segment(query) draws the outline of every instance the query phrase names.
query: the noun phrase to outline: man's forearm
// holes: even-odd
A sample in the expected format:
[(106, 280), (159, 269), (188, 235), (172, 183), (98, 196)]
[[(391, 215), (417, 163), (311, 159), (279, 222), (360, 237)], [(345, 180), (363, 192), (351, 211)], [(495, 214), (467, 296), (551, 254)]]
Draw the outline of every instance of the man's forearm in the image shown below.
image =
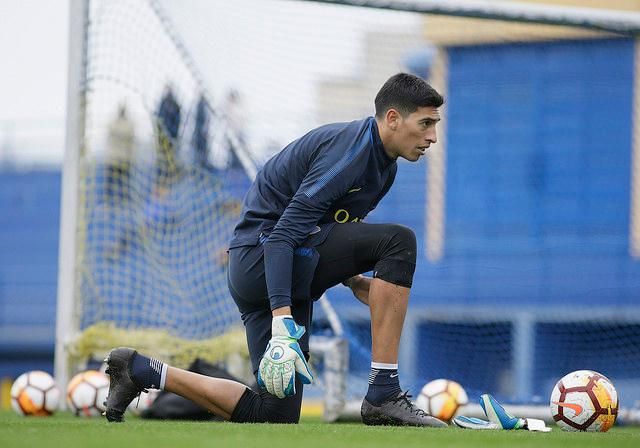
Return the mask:
[(268, 239), (264, 244), (264, 256), (265, 276), (271, 309), (273, 310), (284, 307), (291, 307), (291, 302), (292, 267), (293, 265), (293, 248), (285, 242), (272, 242)]

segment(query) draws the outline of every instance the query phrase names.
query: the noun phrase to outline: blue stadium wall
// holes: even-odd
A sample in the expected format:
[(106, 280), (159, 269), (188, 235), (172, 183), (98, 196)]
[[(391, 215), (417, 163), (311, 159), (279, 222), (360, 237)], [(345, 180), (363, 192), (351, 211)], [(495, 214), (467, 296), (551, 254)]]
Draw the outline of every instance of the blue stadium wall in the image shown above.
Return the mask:
[[(598, 370), (616, 379), (628, 406), (640, 397), (640, 261), (629, 256), (630, 169), (631, 155), (634, 41), (614, 39), (586, 41), (453, 47), (448, 50), (447, 149), (444, 256), (434, 263), (425, 258), (426, 187), (427, 173), (423, 164), (401, 163), (395, 186), (369, 220), (374, 222), (397, 221), (414, 229), (418, 238), (419, 258), (401, 356), (402, 371), (409, 371), (414, 392), (428, 380), (445, 377), (458, 380), (473, 394), (488, 392), (513, 400), (547, 399), (555, 381), (568, 372), (585, 368)], [(357, 334), (365, 334), (369, 324), (357, 318), (363, 314), (344, 288), (335, 288), (332, 294), (345, 317), (351, 315)], [(367, 362), (355, 360), (366, 371)]]
[(52, 372), (55, 330), (55, 312), (57, 280), (57, 266), (61, 175), (59, 171), (23, 171), (0, 168), (0, 378), (14, 378), (27, 370), (38, 369)]
[[(633, 44), (630, 40), (598, 40), (573, 42), (453, 47), (449, 49), (446, 210), (444, 257), (431, 263), (425, 257), (426, 165), (401, 163), (395, 186), (370, 218), (370, 222), (399, 222), (414, 229), (418, 238), (419, 256), (401, 362), (413, 391), (426, 380), (443, 377), (459, 380), (471, 393), (490, 392), (509, 398), (547, 397), (554, 380), (573, 369), (586, 368), (600, 370), (628, 389), (627, 398), (639, 395), (637, 381), (640, 358), (640, 262), (629, 257), (629, 226)], [(0, 170), (0, 377), (13, 376), (32, 367), (52, 371), (57, 264), (60, 176), (58, 172), (19, 172)], [(329, 293), (362, 345), (369, 345), (365, 310), (340, 286)], [(369, 362), (352, 349), (354, 364), (367, 371)], [(610, 350), (611, 341), (622, 341), (617, 349)], [(459, 335), (469, 341), (461, 345)]]

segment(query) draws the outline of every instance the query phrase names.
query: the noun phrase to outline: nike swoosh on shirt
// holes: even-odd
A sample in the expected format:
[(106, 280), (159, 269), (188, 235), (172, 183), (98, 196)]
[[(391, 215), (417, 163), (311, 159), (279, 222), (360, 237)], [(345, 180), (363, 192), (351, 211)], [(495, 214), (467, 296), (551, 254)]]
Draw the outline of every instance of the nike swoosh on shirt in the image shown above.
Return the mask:
[(363, 188), (361, 187), (357, 188), (355, 188), (348, 190), (348, 193), (351, 193), (359, 191)]
[(392, 378), (398, 377), (399, 374), (397, 373), (395, 374), (391, 374), (389, 375), (391, 379)]
[(574, 411), (575, 415), (576, 416), (580, 415), (583, 411), (583, 407), (581, 405), (577, 404), (570, 403), (556, 402), (552, 402), (555, 404), (559, 406), (568, 408)]

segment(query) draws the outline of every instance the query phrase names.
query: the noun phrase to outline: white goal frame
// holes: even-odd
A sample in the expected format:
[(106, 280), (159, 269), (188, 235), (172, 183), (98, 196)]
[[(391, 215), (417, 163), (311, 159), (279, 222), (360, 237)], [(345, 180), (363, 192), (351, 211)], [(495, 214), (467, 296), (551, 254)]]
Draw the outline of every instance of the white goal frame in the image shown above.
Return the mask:
[[(76, 228), (78, 209), (78, 191), (79, 163), (84, 132), (86, 71), (85, 59), (87, 42), (88, 0), (70, 0), (69, 13), (69, 31), (66, 136), (65, 151), (62, 172), (62, 186), (60, 212), (60, 223), (56, 325), (56, 333), (54, 367), (54, 373), (57, 383), (64, 389), (70, 378), (71, 369), (69, 353), (69, 345), (78, 334), (79, 326), (79, 318), (75, 304), (76, 284), (76, 251), (77, 247)], [(66, 408), (65, 400), (61, 400), (60, 407)]]

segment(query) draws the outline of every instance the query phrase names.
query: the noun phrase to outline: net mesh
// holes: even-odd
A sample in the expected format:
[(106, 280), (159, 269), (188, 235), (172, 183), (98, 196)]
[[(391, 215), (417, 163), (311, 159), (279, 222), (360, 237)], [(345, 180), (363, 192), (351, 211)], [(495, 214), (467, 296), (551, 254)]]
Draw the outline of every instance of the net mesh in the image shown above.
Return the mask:
[[(372, 114), (374, 93), (389, 76), (401, 70), (424, 76), (446, 96), (438, 138), (424, 164), (401, 163), (394, 187), (368, 221), (405, 223), (415, 231), (419, 245), (418, 265), (400, 355), (403, 386), (416, 393), (425, 382), (442, 376), (460, 382), (470, 395), (489, 392), (504, 400), (545, 401), (555, 381), (571, 370), (595, 368), (619, 384), (623, 405), (640, 398), (637, 374), (640, 363), (640, 269), (634, 244), (638, 239), (638, 199), (631, 189), (636, 169), (629, 170), (634, 150), (635, 40), (579, 28), (470, 19), (290, 1), (116, 1), (90, 2), (84, 137), (81, 162), (77, 301), (83, 330), (108, 321), (118, 330), (162, 330), (181, 341), (208, 341), (238, 326), (239, 316), (225, 286), (226, 247), (251, 178), (250, 165), (261, 162), (309, 129), (327, 122), (357, 119)], [(361, 398), (366, 391), (371, 341), (367, 309), (356, 302), (345, 288), (336, 287), (328, 293), (344, 324), (350, 351), (349, 396)], [(167, 354), (165, 339), (150, 337), (147, 347), (152, 353)], [(314, 334), (332, 333), (320, 311), (314, 324)], [(82, 346), (81, 355), (97, 349), (95, 336)]]
[[(81, 160), (78, 273), (79, 310), (82, 329), (101, 322), (111, 322), (120, 328), (141, 329), (162, 329), (174, 337), (192, 340), (205, 340), (225, 333), (240, 322), (237, 310), (227, 291), (225, 278), (226, 246), (240, 211), (240, 201), (250, 182), (249, 177), (239, 160), (241, 137), (231, 125), (228, 111), (222, 112), (212, 102), (197, 74), (152, 2), (91, 2), (86, 69), (86, 97), (84, 137)], [(156, 347), (149, 347), (153, 353), (165, 351), (164, 338), (158, 338)], [(234, 99), (231, 93), (227, 99), (230, 108)]]

